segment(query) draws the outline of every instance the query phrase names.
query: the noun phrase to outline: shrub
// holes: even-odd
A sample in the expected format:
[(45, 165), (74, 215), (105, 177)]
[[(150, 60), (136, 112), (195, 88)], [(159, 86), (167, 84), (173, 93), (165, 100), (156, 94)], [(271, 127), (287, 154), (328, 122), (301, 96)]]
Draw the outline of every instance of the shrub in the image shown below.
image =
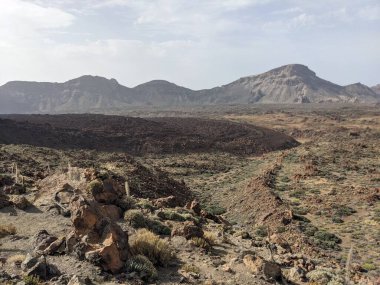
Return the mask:
[(344, 221), (338, 216), (333, 216), (332, 218), (332, 222), (337, 223), (343, 223)]
[(301, 207), (295, 207), (294, 209), (294, 213), (298, 215), (306, 215), (308, 213), (308, 209)]
[(132, 253), (135, 255), (143, 255), (147, 257), (153, 264), (158, 265), (166, 266), (172, 257), (173, 255), (169, 245), (167, 241), (161, 239), (156, 235), (148, 230), (144, 229), (141, 229), (136, 232), (136, 234), (131, 237), (131, 242), (130, 244)]
[(301, 190), (296, 190), (292, 192), (292, 194), (291, 192), (289, 196), (291, 197), (298, 198), (303, 198), (305, 196), (305, 192)]
[(160, 222), (155, 220), (147, 220), (147, 226), (149, 229), (150, 230), (156, 234), (161, 235), (170, 235), (171, 233), (171, 229), (167, 226)]
[(136, 204), (137, 207), (143, 209), (150, 210), (148, 211), (152, 212), (157, 209), (156, 208), (149, 200), (143, 199), (141, 200), (137, 203)]
[(286, 231), (286, 227), (284, 226), (279, 226), (276, 231), (278, 233), (284, 233)]
[(124, 213), (124, 220), (131, 226), (136, 229), (145, 228), (147, 228), (156, 234), (161, 235), (170, 235), (171, 233), (171, 229), (159, 221), (150, 219), (144, 216), (143, 213), (139, 210), (130, 210)]
[(341, 243), (341, 239), (334, 234), (319, 230), (315, 232), (312, 239), (313, 243), (320, 247), (324, 249), (333, 249), (338, 250), (341, 248), (337, 245), (340, 243)]
[(128, 224), (134, 228), (138, 229), (139, 228), (143, 228), (147, 226), (146, 219), (140, 210), (127, 210), (124, 215), (124, 219)]
[(266, 237), (268, 235), (267, 228), (264, 226), (259, 226), (256, 230), (255, 232), (257, 236), (262, 237)]
[(186, 220), (185, 217), (178, 213), (174, 211), (162, 211), (157, 214), (157, 216), (160, 218), (166, 220), (180, 221), (184, 221)]
[(354, 209), (344, 205), (338, 205), (336, 206), (335, 215), (342, 217), (347, 216), (353, 215), (351, 214), (356, 213), (356, 209), (355, 211)]
[(37, 285), (42, 284), (42, 283), (38, 276), (25, 276), (23, 279), (25, 285)]
[(97, 180), (95, 180), (91, 181), (88, 185), (88, 189), (87, 187), (88, 192), (92, 193), (93, 194), (98, 193), (103, 191), (103, 183), (101, 181)]
[(201, 237), (192, 237), (191, 240), (192, 244), (197, 247), (204, 249), (207, 251), (211, 249), (211, 245), (209, 243), (205, 238)]
[(7, 225), (0, 225), (0, 238), (10, 235), (15, 235), (16, 233), (16, 228), (11, 224)]
[(306, 235), (310, 236), (314, 236), (314, 234), (318, 229), (318, 228), (314, 226), (309, 223), (305, 222), (300, 222), (299, 225), (300, 230), (306, 234)]
[(21, 254), (16, 254), (18, 255), (14, 255), (7, 258), (7, 262), (11, 263), (12, 264), (19, 264), (19, 265), (25, 260), (26, 256)]
[(184, 271), (188, 273), (192, 273), (199, 274), (200, 272), (200, 268), (195, 265), (191, 264), (185, 264), (180, 268)]
[(126, 211), (134, 208), (136, 202), (134, 198), (125, 196), (123, 198), (116, 201), (116, 205), (122, 209), (124, 211)]
[(154, 280), (158, 278), (158, 273), (155, 267), (151, 261), (146, 257), (142, 255), (137, 255), (132, 257), (128, 260), (126, 264), (126, 268), (127, 272), (138, 272), (144, 281)]
[(206, 207), (205, 206), (205, 210), (209, 213), (213, 215), (221, 215), (225, 213), (226, 213), (226, 209), (222, 207), (215, 205), (211, 205)]
[(364, 263), (362, 266), (363, 269), (367, 271), (376, 270), (376, 266), (374, 264), (370, 263)]
[(217, 237), (215, 233), (208, 231), (204, 231), (204, 235), (203, 237), (208, 243), (211, 247), (217, 244)]

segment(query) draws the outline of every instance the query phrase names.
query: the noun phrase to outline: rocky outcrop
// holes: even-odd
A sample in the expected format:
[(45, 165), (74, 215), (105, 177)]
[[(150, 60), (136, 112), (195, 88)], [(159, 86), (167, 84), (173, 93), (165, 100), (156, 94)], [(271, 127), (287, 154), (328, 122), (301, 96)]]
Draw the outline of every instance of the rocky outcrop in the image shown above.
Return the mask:
[(129, 256), (128, 234), (121, 229), (118, 225), (105, 215), (100, 205), (94, 201), (89, 201), (81, 196), (74, 196), (70, 204), (71, 218), (73, 225), (73, 230), (67, 237), (66, 246), (67, 244), (67, 251), (77, 254), (79, 258), (84, 258), (102, 267), (102, 269), (114, 273), (120, 272)]
[(182, 236), (186, 238), (186, 239), (190, 239), (194, 237), (203, 237), (204, 232), (203, 231), (201, 227), (190, 221), (187, 221), (181, 224), (178, 224), (173, 227), (171, 235), (174, 236)]

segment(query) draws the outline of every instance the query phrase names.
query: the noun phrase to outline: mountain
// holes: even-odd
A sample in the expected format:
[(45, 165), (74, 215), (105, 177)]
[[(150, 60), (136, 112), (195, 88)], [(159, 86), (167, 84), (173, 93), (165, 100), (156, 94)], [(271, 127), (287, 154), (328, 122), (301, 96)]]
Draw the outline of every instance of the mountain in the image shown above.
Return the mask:
[(253, 76), (245, 77), (226, 85), (209, 90), (203, 90), (205, 102), (214, 104), (225, 103), (310, 103), (335, 102), (377, 102), (380, 98), (368, 87), (361, 84), (355, 84), (347, 86), (340, 86), (320, 78), (306, 66), (298, 64), (293, 64), (280, 67), (259, 75)]
[(378, 85), (373, 86), (371, 89), (376, 93), (380, 95), (380, 84), (376, 84)]
[(362, 103), (372, 103), (380, 101), (380, 95), (370, 88), (362, 84), (358, 83), (346, 86), (341, 86), (320, 78), (306, 66), (298, 64), (293, 64), (280, 67), (255, 76), (244, 77), (229, 84), (214, 88), (196, 91), (162, 80), (155, 80), (130, 88), (121, 85), (114, 79), (107, 79), (103, 77), (87, 75), (62, 83), (11, 81), (0, 87), (0, 113), (55, 113), (103, 111), (138, 106), (170, 106), (220, 104), (291, 103), (353, 102)]

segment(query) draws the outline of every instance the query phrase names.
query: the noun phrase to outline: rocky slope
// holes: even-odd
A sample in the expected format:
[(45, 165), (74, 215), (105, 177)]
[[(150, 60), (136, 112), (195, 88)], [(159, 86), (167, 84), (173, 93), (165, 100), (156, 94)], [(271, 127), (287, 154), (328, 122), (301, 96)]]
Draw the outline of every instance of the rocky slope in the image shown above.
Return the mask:
[(280, 67), (255, 76), (245, 77), (226, 85), (210, 89), (197, 91), (185, 88), (163, 80), (156, 80), (130, 88), (121, 85), (114, 79), (108, 79), (97, 76), (84, 76), (62, 83), (32, 82), (15, 81), (9, 82), (0, 87), (0, 113), (51, 113), (107, 111), (137, 106), (166, 106), (234, 104), (275, 103), (296, 103), (347, 102), (372, 103), (380, 100), (380, 96), (370, 88), (359, 83), (347, 86), (341, 86), (320, 78), (306, 66), (298, 64), (293, 64)]

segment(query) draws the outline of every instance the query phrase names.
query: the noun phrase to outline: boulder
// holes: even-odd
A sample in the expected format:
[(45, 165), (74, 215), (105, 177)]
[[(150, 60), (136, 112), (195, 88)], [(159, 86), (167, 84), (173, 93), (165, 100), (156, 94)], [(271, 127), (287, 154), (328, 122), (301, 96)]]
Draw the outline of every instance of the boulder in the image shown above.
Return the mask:
[(159, 198), (152, 201), (153, 205), (158, 208), (173, 208), (177, 206), (178, 206), (178, 204), (175, 196), (172, 195), (167, 197), (161, 198)]
[(28, 200), (23, 196), (20, 196), (16, 195), (11, 197), (10, 200), (13, 205), (19, 209), (23, 210), (30, 206), (30, 204)]
[(76, 275), (72, 276), (72, 277), (67, 284), (68, 285), (86, 285), (86, 282), (81, 278)]
[(298, 266), (293, 266), (289, 271), (287, 276), (288, 280), (293, 282), (297, 284), (301, 282), (305, 282), (306, 280), (306, 273), (302, 268)]
[(105, 215), (104, 210), (100, 204), (94, 201), (88, 201), (81, 196), (74, 196), (70, 204), (71, 218), (73, 225), (73, 231), (67, 236), (66, 243), (66, 247), (69, 252), (75, 252), (79, 256), (83, 256), (90, 261), (100, 266), (105, 270), (115, 273), (120, 272), (129, 256), (128, 234), (121, 229), (122, 228)]
[(38, 252), (39, 251), (43, 251), (49, 247), (53, 242), (57, 240), (57, 237), (51, 235), (45, 230), (40, 230), (34, 237), (34, 250)]
[(94, 200), (100, 203), (111, 204), (115, 203), (119, 198), (120, 194), (119, 196), (118, 186), (115, 181), (111, 179), (107, 179), (103, 181), (102, 181), (98, 179), (93, 181), (89, 184), (89, 191), (92, 196)]
[(103, 214), (103, 215), (107, 217), (113, 221), (117, 221), (118, 220), (122, 217), (123, 214), (122, 209), (115, 205), (102, 205), (101, 207)]
[(6, 195), (0, 193), (0, 209), (6, 207), (10, 206), (12, 204), (9, 200), (9, 197)]
[(14, 184), (12, 185), (4, 186), (3, 191), (6, 194), (16, 195), (25, 194), (26, 192), (26, 187), (20, 184)]
[(50, 244), (43, 252), (45, 254), (50, 255), (59, 254), (63, 254), (65, 251), (65, 243), (66, 239), (65, 237), (61, 237), (51, 243)]
[(46, 280), (48, 275), (48, 270), (46, 260), (47, 259), (43, 256), (34, 256), (30, 254), (28, 254), (23, 262), (22, 261), (21, 267), (27, 276), (36, 276), (42, 279), (42, 280)]
[(267, 279), (272, 280), (281, 281), (282, 279), (282, 272), (280, 266), (274, 262), (270, 261), (267, 261), (260, 257), (249, 254), (244, 256), (243, 261), (245, 265), (252, 273), (257, 274), (264, 274), (264, 275)]
[(274, 280), (280, 282), (282, 281), (282, 272), (281, 268), (277, 263), (270, 261), (264, 261), (263, 266), (263, 272), (266, 278), (267, 278), (270, 280)]
[(195, 214), (200, 215), (201, 213), (201, 209), (202, 211), (200, 203), (196, 200), (193, 200), (190, 205), (189, 208), (189, 209), (194, 211)]
[(195, 224), (194, 222), (190, 221), (186, 221), (186, 222), (179, 224), (173, 227), (172, 231), (171, 236), (182, 236), (186, 238), (186, 239), (190, 239), (194, 237), (203, 237), (204, 233), (201, 227)]
[(253, 273), (255, 274), (259, 274), (262, 270), (263, 265), (264, 261), (261, 257), (256, 256), (249, 254), (247, 255), (245, 255), (243, 259), (243, 262), (248, 269)]

